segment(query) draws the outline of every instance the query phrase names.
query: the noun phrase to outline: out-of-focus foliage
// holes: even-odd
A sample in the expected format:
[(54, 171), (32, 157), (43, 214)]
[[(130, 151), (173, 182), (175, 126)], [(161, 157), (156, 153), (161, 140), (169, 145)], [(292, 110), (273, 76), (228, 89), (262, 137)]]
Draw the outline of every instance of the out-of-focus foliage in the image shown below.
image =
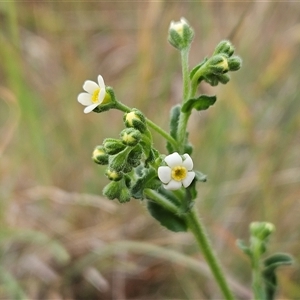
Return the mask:
[[(85, 79), (95, 80), (99, 73), (103, 76), (106, 84), (114, 87), (117, 97), (129, 106), (139, 108), (152, 120), (167, 129), (169, 109), (181, 100), (181, 73), (178, 53), (167, 43), (167, 33), (170, 22), (184, 16), (195, 29), (196, 34), (191, 51), (191, 68), (209, 55), (220, 40), (227, 39), (232, 41), (243, 60), (243, 68), (234, 75), (228, 85), (213, 88), (206, 84), (201, 85), (202, 92), (209, 95), (218, 94), (218, 102), (208, 111), (194, 112), (189, 126), (191, 140), (195, 147), (193, 158), (197, 168), (208, 174), (208, 181), (198, 189), (198, 206), (203, 219), (210, 231), (215, 249), (233, 282), (235, 292), (239, 299), (249, 299), (250, 268), (245, 255), (235, 246), (235, 239), (248, 239), (248, 224), (253, 221), (267, 221), (273, 223), (277, 229), (270, 242), (271, 250), (290, 253), (299, 261), (300, 219), (300, 113), (299, 85), (300, 71), (300, 5), (292, 2), (198, 2), (101, 2), (49, 2), (39, 1), (33, 2), (0, 2), (0, 153), (1, 157), (0, 222), (1, 263), (0, 268), (0, 298), (61, 299), (215, 299), (219, 296), (211, 283), (201, 256), (188, 233), (168, 233), (148, 216), (144, 204), (134, 200), (124, 206), (101, 197), (106, 181), (103, 167), (97, 165), (90, 159), (93, 149), (108, 136), (117, 136), (122, 124), (122, 115), (117, 111), (99, 114), (84, 115), (76, 99)], [(278, 270), (279, 289), (278, 298), (295, 299), (300, 295), (300, 272), (297, 266)], [(158, 246), (188, 254), (191, 258), (166, 254), (164, 249)], [(154, 132), (155, 144), (163, 151), (164, 145)], [(123, 244), (121, 240), (135, 240), (147, 244)]]

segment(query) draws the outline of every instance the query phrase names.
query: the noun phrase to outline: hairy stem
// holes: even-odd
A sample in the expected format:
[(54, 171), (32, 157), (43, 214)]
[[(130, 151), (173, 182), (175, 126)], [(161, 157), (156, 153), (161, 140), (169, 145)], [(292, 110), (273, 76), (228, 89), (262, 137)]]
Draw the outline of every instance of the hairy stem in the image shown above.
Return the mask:
[(190, 230), (193, 234), (201, 250), (204, 257), (210, 268), (212, 273), (222, 292), (226, 300), (233, 300), (234, 296), (230, 290), (219, 262), (216, 257), (204, 228), (196, 212), (195, 207), (191, 211), (186, 214), (186, 219), (188, 226)]

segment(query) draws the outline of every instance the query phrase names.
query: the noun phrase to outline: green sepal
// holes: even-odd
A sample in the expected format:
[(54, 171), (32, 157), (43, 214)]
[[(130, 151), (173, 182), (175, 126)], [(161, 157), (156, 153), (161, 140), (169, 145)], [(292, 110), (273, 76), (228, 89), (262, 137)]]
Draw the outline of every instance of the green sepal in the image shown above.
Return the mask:
[(141, 175), (140, 176), (133, 185), (131, 189), (131, 193), (133, 198), (143, 200), (144, 196), (143, 192), (145, 188), (149, 188), (154, 189), (158, 188), (161, 184), (157, 177), (157, 173), (155, 169), (151, 168), (147, 168), (149, 169), (144, 169)]
[(214, 51), (213, 55), (224, 53), (228, 55), (229, 57), (233, 55), (235, 49), (231, 42), (227, 40), (223, 40), (217, 45)]
[(264, 269), (262, 273), (265, 283), (265, 288), (266, 298), (267, 300), (271, 300), (275, 299), (275, 295), (277, 287), (277, 282), (276, 269), (281, 266), (285, 265), (289, 265), (293, 264), (294, 260), (293, 259), (289, 254), (283, 253), (275, 253), (269, 257), (264, 260)]
[[(152, 217), (153, 217), (163, 226), (172, 231), (177, 232), (183, 232), (187, 231), (188, 227), (184, 217), (175, 214), (167, 210), (150, 199), (148, 199), (147, 204), (147, 206), (148, 210)], [(179, 201), (172, 192), (168, 191), (163, 188), (160, 188), (158, 192), (159, 192), (161, 196), (164, 196), (166, 200), (171, 202), (179, 207), (180, 206), (180, 202)]]
[(112, 181), (104, 187), (103, 191), (103, 195), (108, 198), (108, 199), (113, 200), (118, 198), (120, 193), (120, 182), (116, 181)]
[(101, 104), (94, 109), (93, 112), (99, 113), (110, 110), (111, 109), (116, 107), (116, 100), (113, 89), (111, 87), (107, 86), (106, 88), (106, 92), (109, 96), (110, 98), (109, 102), (102, 104)]
[(112, 200), (117, 199), (120, 203), (124, 203), (130, 201), (131, 197), (130, 191), (129, 190), (127, 186), (126, 178), (123, 177), (120, 181), (112, 181), (107, 185), (104, 187), (103, 191), (103, 195), (107, 197), (108, 199)]
[(228, 58), (228, 62), (229, 70), (232, 71), (236, 71), (240, 69), (242, 65), (242, 59), (238, 56), (232, 56), (229, 60)]
[(125, 129), (121, 131), (120, 136), (122, 140), (123, 143), (128, 146), (132, 146), (132, 147), (138, 144), (141, 139), (142, 136), (140, 131), (136, 129), (132, 128), (125, 128)]
[(107, 138), (103, 141), (103, 145), (105, 152), (109, 155), (114, 155), (122, 151), (126, 148), (126, 145), (123, 144), (121, 140), (112, 138)]
[(142, 153), (143, 149), (141, 145), (136, 145), (130, 152), (127, 158), (127, 163), (131, 166), (135, 168), (136, 167), (140, 165), (143, 152)]
[(128, 155), (131, 150), (131, 147), (126, 147), (124, 150), (114, 155), (109, 156), (109, 168), (110, 168), (117, 171), (118, 172), (122, 171), (125, 167), (127, 163), (127, 159)]
[(240, 250), (241, 250), (247, 255), (251, 258), (252, 258), (252, 253), (251, 249), (247, 246), (243, 240), (238, 240), (237, 239), (236, 244)]
[[(176, 105), (171, 108), (170, 115), (170, 134), (176, 141), (177, 137), (178, 126), (180, 114), (180, 105)], [(176, 150), (173, 145), (169, 142), (168, 141), (166, 146), (169, 153), (172, 153), (176, 151)]]
[(181, 111), (185, 113), (189, 113), (191, 112), (193, 108), (199, 111), (208, 109), (208, 108), (216, 102), (216, 96), (201, 95), (201, 96), (195, 99), (190, 99), (184, 103), (183, 107), (182, 105)]

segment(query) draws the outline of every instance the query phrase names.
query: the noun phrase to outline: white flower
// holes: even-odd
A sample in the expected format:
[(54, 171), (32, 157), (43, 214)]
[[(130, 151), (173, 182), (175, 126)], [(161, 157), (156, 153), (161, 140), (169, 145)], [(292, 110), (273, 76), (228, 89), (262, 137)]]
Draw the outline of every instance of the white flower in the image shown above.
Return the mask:
[(87, 92), (81, 93), (79, 94), (77, 100), (83, 105), (87, 107), (84, 109), (84, 113), (88, 113), (90, 112), (102, 103), (105, 98), (106, 93), (104, 81), (102, 76), (98, 74), (98, 84), (95, 82), (90, 80), (86, 80), (83, 85), (83, 89)]
[(176, 190), (182, 187), (182, 184), (185, 188), (190, 185), (193, 180), (195, 176), (195, 172), (192, 171), (193, 167), (193, 162), (191, 158), (188, 154), (183, 154), (184, 160), (176, 151), (172, 154), (167, 156), (164, 159), (168, 166), (162, 166), (158, 168), (158, 176), (160, 180), (164, 183), (164, 187), (168, 190)]

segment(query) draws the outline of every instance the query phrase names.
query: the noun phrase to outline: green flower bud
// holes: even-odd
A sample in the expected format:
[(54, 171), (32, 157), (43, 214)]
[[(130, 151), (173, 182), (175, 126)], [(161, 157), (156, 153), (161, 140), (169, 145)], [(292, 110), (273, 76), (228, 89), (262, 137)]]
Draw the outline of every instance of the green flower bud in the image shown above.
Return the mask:
[(131, 149), (130, 147), (126, 147), (124, 150), (114, 155), (109, 156), (109, 167), (114, 170), (118, 172), (123, 171), (127, 163), (127, 158), (129, 153)]
[(133, 128), (127, 128), (123, 130), (120, 135), (123, 143), (128, 146), (133, 146), (137, 145), (137, 144), (140, 140), (141, 139), (141, 135), (140, 131)]
[(212, 54), (214, 55), (218, 54), (222, 54), (223, 53), (228, 55), (228, 57), (232, 56), (234, 52), (234, 47), (231, 43), (231, 42), (227, 40), (224, 40), (220, 42), (215, 49), (214, 53)]
[(103, 146), (105, 150), (106, 153), (110, 155), (114, 155), (124, 150), (126, 146), (120, 140), (111, 138), (108, 138), (103, 141)]
[(124, 167), (122, 171), (122, 172), (126, 174), (131, 172), (133, 168), (128, 162)]
[(207, 67), (209, 71), (209, 73), (212, 73), (216, 75), (221, 75), (229, 71), (228, 59), (227, 55), (223, 54), (217, 54), (219, 55), (212, 56), (207, 62)]
[(275, 227), (272, 223), (266, 222), (252, 222), (250, 225), (250, 232), (252, 236), (262, 241), (266, 240), (270, 235), (272, 233), (275, 231)]
[(132, 127), (138, 130), (142, 133), (144, 133), (146, 130), (147, 129), (146, 124), (146, 120), (143, 114), (138, 110), (134, 108), (131, 112), (125, 114), (124, 117), (124, 122), (126, 127)]
[(107, 165), (108, 163), (108, 156), (103, 146), (97, 146), (94, 150), (92, 154), (92, 158), (95, 163), (102, 165)]
[(118, 200), (119, 200), (120, 203), (124, 203), (129, 202), (131, 198), (131, 194), (129, 190), (125, 187), (121, 189)]
[(181, 18), (179, 22), (176, 22), (172, 21), (170, 25), (169, 30), (168, 41), (169, 41), (171, 45), (180, 50), (184, 49), (189, 47), (192, 41), (194, 36), (194, 32), (190, 25), (188, 23), (184, 18)]
[(227, 74), (224, 74), (217, 76), (219, 82), (223, 84), (227, 84), (230, 80), (230, 76)]
[(111, 181), (109, 184), (104, 187), (103, 191), (103, 195), (109, 199), (112, 200), (118, 198), (120, 193), (120, 188), (122, 185), (121, 186), (120, 181)]
[(123, 177), (123, 173), (119, 172), (116, 171), (109, 168), (106, 171), (105, 175), (107, 176), (109, 180), (116, 181), (118, 181), (122, 179)]
[(142, 147), (139, 145), (137, 145), (129, 154), (127, 160), (128, 164), (134, 168), (140, 165), (143, 151)]
[(228, 59), (228, 64), (230, 72), (231, 71), (236, 71), (240, 69), (242, 64), (242, 59), (240, 57), (236, 56), (232, 56), (232, 57)]

